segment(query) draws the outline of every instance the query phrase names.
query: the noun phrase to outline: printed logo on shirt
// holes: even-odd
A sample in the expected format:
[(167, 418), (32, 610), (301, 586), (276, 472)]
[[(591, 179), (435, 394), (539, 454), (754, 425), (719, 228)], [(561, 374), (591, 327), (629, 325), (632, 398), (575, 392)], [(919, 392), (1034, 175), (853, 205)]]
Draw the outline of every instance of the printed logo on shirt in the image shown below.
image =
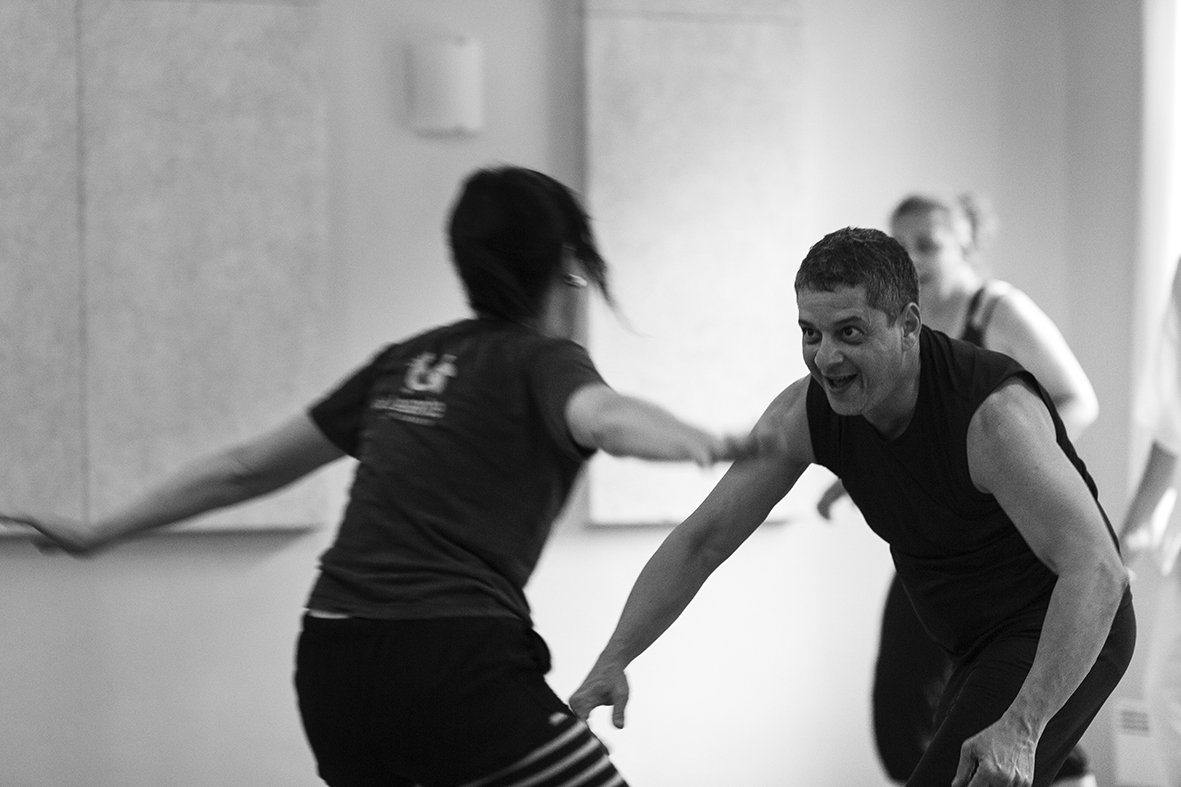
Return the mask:
[(455, 356), (450, 354), (443, 355), (438, 363), (434, 363), (436, 357), (435, 353), (422, 353), (412, 361), (407, 372), (403, 386), (403, 391), (408, 392), (442, 394), (449, 379), (457, 374), (457, 368), (454, 363)]
[(430, 426), (442, 419), (446, 412), (446, 403), (436, 398), (443, 393), (450, 379), (458, 374), (454, 355), (445, 354), (436, 361), (437, 356), (433, 353), (422, 353), (412, 360), (407, 370), (399, 396), (385, 396), (373, 402), (373, 408), (399, 420), (420, 425)]

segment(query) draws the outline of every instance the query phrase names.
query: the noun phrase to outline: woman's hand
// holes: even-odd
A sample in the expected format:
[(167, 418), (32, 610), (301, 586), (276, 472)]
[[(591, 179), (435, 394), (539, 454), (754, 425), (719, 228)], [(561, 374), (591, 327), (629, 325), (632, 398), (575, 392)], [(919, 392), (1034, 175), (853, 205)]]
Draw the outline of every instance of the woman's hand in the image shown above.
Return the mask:
[(86, 523), (73, 518), (51, 515), (34, 516), (23, 514), (0, 514), (0, 521), (30, 527), (41, 535), (34, 539), (34, 544), (43, 551), (53, 551), (60, 550), (76, 556), (88, 555), (102, 545), (93, 528)]

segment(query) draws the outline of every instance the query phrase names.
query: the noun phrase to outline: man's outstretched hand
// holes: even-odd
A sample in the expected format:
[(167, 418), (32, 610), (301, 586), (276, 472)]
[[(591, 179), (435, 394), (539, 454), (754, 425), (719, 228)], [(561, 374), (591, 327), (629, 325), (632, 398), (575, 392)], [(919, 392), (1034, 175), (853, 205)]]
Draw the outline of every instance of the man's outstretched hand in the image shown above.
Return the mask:
[(598, 662), (571, 697), (569, 703), (575, 714), (585, 721), (593, 709), (599, 706), (613, 706), (612, 720), (615, 727), (622, 729), (625, 723), (625, 710), (629, 694), (628, 682), (623, 668)]
[(817, 503), (817, 512), (826, 520), (832, 520), (831, 510), (834, 504), (844, 497), (847, 493), (840, 479), (836, 479), (830, 485), (822, 494)]

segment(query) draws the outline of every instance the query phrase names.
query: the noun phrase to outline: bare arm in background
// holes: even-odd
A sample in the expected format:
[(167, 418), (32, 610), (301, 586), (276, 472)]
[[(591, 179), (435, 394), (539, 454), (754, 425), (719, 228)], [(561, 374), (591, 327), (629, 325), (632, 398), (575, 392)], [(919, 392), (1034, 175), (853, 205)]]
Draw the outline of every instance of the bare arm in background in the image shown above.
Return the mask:
[(1155, 441), (1151, 448), (1147, 462), (1118, 534), (1125, 561), (1130, 561), (1136, 554), (1149, 546), (1151, 538), (1144, 532), (1149, 525), (1156, 508), (1167, 490), (1174, 486), (1178, 457)]
[(1057, 326), (1026, 294), (1014, 288), (1007, 288), (999, 297), (986, 329), (984, 340), (986, 348), (1007, 354), (1033, 374), (1051, 397), (1072, 441), (1076, 440), (1098, 418), (1099, 404), (1091, 382)]

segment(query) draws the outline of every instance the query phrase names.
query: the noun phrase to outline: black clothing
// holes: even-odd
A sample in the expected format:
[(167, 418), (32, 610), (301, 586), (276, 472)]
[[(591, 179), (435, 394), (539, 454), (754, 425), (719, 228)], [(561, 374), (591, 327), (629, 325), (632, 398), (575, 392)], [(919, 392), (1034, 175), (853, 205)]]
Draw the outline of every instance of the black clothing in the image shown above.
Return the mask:
[[(1022, 379), (1040, 395), (1054, 421), (1058, 444), (1077, 470), (1099, 505), (1094, 484), (1070, 442), (1050, 398), (1029, 373), (1013, 360), (924, 328), (920, 338), (920, 381), (915, 413), (905, 431), (894, 440), (883, 439), (863, 417), (841, 417), (832, 412), (822, 388), (813, 381), (808, 390), (807, 409), (815, 459), (838, 475), (872, 529), (889, 542), (899, 576), (925, 632), (941, 646), (956, 668), (952, 687), (943, 693), (944, 707), (934, 739), (942, 750), (926, 753), (908, 785), (951, 780), (962, 740), (948, 731), (974, 726), (968, 736), (998, 718), (1016, 693), (1033, 658), (1029, 648), (1028, 663), (995, 661), (996, 653), (1024, 652), (1011, 643), (1029, 638), (1035, 648), (1056, 577), (1031, 550), (994, 498), (975, 489), (968, 472), (966, 435), (969, 423), (979, 404), (1009, 379)], [(1101, 677), (1122, 674), (1130, 655), (1135, 623), (1128, 595), (1099, 662), (1072, 701), (1083, 716), (1095, 713), (1115, 684)], [(1051, 725), (1064, 736), (1043, 736), (1038, 757), (1056, 772), (1077, 737), (1070, 741), (1070, 730), (1084, 731), (1074, 718), (1057, 722), (1065, 707)], [(992, 716), (992, 705), (957, 695), (957, 688), (979, 686), (976, 674), (987, 662), (996, 681), (989, 690), (1009, 697)], [(921, 739), (908, 742), (909, 749), (891, 753), (892, 775), (904, 776), (905, 759), (926, 744)], [(931, 763), (944, 763), (954, 748), (950, 773)], [(887, 668), (896, 654), (885, 653), (879, 669)], [(1038, 773), (1037, 784), (1049, 784), (1051, 774)]]
[(980, 403), (1010, 378), (1021, 378), (1040, 394), (1054, 420), (1059, 446), (1077, 469), (1098, 504), (1096, 487), (1071, 445), (1051, 400), (1032, 376), (1008, 356), (984, 350), (923, 327), (920, 339), (920, 377), (917, 407), (906, 430), (894, 440), (884, 440), (863, 417), (839, 417), (830, 408), (822, 388), (813, 380), (806, 400), (815, 460), (838, 475), (871, 528), (890, 544), (894, 562), (919, 617), (934, 639), (954, 658), (969, 656), (993, 630), (1019, 620), (1043, 617), (1056, 577), (1034, 554), (993, 496), (978, 491), (969, 476), (966, 439), (969, 422)]
[(994, 293), (988, 296), (988, 283), (978, 288), (969, 301), (964, 327), (960, 335), (961, 339), (979, 347), (984, 347), (984, 335), (993, 311), (1000, 300), (1000, 295)]
[(321, 573), (312, 591), (298, 646), (296, 684), (302, 719), (322, 777), (333, 787), (433, 787), (526, 782), (535, 786), (624, 784), (591, 732), (545, 685), (550, 662), (544, 641), (533, 631), (524, 587), (581, 468), (592, 452), (579, 447), (567, 428), (566, 406), (577, 389), (603, 382), (585, 350), (574, 342), (547, 337), (518, 324), (492, 319), (471, 319), (436, 328), (388, 347), (309, 410), (311, 418), (330, 441), (359, 460), (339, 534), (321, 560)]
[[(539, 635), (523, 622), (508, 617), (446, 618), (424, 620), (319, 619), (307, 617), (298, 643), (296, 681), (301, 712), (322, 779), (334, 787), (451, 787), (477, 781), (484, 787), (524, 783), (544, 787), (577, 783), (586, 787), (624, 786), (602, 745), (551, 690), (543, 677), (549, 668), (549, 651)], [(471, 774), (498, 775), (492, 782)]]
[(934, 642), (918, 620), (899, 578), (895, 573), (889, 588), (884, 607), (872, 691), (872, 715), (875, 744), (886, 773), (894, 782), (904, 782), (913, 772), (935, 733), (937, 708), (951, 672), (952, 663), (946, 652)]

